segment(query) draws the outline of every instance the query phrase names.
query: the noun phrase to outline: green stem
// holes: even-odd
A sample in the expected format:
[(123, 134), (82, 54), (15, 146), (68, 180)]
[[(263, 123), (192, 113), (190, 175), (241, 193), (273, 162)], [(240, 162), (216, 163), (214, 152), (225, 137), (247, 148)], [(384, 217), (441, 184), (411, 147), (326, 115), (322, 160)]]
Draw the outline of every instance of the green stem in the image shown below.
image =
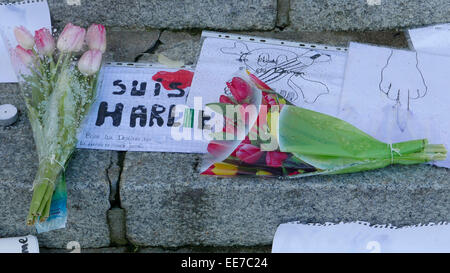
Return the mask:
[(58, 69), (60, 65), (62, 60), (63, 60), (64, 53), (62, 51), (59, 56), (55, 67), (53, 71), (52, 69), (52, 73), (51, 80), (50, 80), (53, 84), (55, 76), (58, 74)]
[(51, 198), (55, 187), (56, 180), (59, 174), (62, 170), (62, 167), (58, 163), (50, 161), (49, 159), (45, 159), (40, 162), (38, 170), (34, 183), (34, 188), (33, 195), (27, 220), (27, 225), (32, 225), (35, 223), (36, 217), (44, 211), (45, 205)]
[(46, 203), (46, 204), (42, 213), (39, 219), (39, 222), (45, 222), (48, 218), (50, 213), (51, 203), (52, 199), (50, 198)]

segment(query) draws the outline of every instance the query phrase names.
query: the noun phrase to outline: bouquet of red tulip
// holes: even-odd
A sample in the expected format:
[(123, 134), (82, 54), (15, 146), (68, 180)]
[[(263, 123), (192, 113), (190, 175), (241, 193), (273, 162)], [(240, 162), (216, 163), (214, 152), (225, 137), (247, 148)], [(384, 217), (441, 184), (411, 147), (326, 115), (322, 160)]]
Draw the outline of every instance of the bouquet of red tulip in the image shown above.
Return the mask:
[(246, 74), (233, 77), (227, 84), (229, 96), (221, 95), (218, 103), (207, 104), (223, 121), (224, 126), (211, 135), (213, 139), (208, 146), (208, 151), (201, 168), (202, 174), (226, 176), (235, 175), (250, 175), (278, 177), (297, 177), (321, 174), (332, 174), (356, 172), (384, 167), (391, 164), (413, 164), (431, 161), (445, 160), (447, 151), (443, 145), (431, 145), (426, 139), (414, 140), (392, 144), (384, 143), (366, 134), (350, 124), (331, 116), (294, 106), (256, 77), (248, 72)]
[[(91, 25), (87, 31), (82, 28), (69, 23), (65, 27), (56, 42), (49, 29), (44, 28), (36, 31), (34, 36), (23, 27), (15, 27), (14, 32), (18, 44), (16, 48), (10, 50), (12, 62), (19, 80), (20, 88), (26, 104), (28, 115), (32, 128), (39, 161), (39, 167), (33, 186), (34, 191), (27, 220), (27, 225), (33, 225), (38, 219), (41, 223), (49, 217), (54, 191), (60, 180), (64, 178), (63, 171), (76, 145), (77, 130), (89, 109), (95, 94), (98, 72), (101, 66), (102, 56), (106, 48), (106, 35), (105, 28), (101, 25)], [(86, 43), (89, 48), (79, 59), (76, 65), (73, 61), (76, 54), (81, 51)]]

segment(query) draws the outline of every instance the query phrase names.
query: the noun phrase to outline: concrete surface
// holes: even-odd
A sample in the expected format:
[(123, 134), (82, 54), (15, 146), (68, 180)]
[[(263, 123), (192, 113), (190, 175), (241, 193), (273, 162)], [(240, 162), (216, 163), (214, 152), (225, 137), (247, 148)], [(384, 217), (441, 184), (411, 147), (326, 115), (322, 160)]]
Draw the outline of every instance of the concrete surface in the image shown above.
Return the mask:
[[(194, 28), (208, 28), (234, 30), (251, 29), (267, 30), (275, 27), (277, 12), (276, 0), (253, 0), (249, 1), (233, 0), (148, 0), (88, 0), (72, 1), (48, 0), (52, 16), (53, 24), (59, 28), (70, 22), (84, 26), (95, 22), (110, 26), (117, 26), (131, 28), (185, 29)], [(9, 0), (0, 0), (0, 2), (16, 2)]]
[[(118, 27), (130, 29), (170, 29), (174, 30), (185, 29), (250, 30), (272, 30), (278, 28), (290, 27), (299, 31), (307, 31), (376, 30), (395, 29), (446, 22), (450, 20), (450, 3), (445, 0), (346, 0), (323, 0), (319, 1), (307, 0), (249, 0), (245, 1), (233, 0), (121, 0), (48, 0), (54, 26), (61, 29), (66, 23), (70, 22), (84, 26), (94, 22), (103, 24), (109, 27)], [(16, 2), (13, 0), (0, 0), (0, 3)]]
[(447, 22), (450, 20), (450, 2), (443, 0), (378, 0), (350, 0), (346, 1), (338, 0), (323, 0), (319, 1), (305, 0), (290, 0), (290, 10), (289, 14), (290, 24), (294, 29), (299, 31), (344, 30), (372, 30), (395, 29)]
[(177, 247), (185, 245), (244, 246), (271, 244), (277, 226), (282, 223), (296, 220), (306, 223), (316, 223), (360, 220), (380, 224), (406, 225), (431, 222), (448, 221), (450, 217), (450, 170), (423, 165), (413, 166), (394, 166), (380, 170), (348, 175), (322, 176), (291, 180), (245, 178), (220, 178), (200, 176), (195, 169), (200, 159), (198, 155), (181, 154), (141, 153), (127, 152), (120, 188), (122, 206), (126, 212), (127, 234), (129, 240), (134, 244), (144, 246), (164, 246)]
[[(38, 235), (39, 242), (41, 246), (56, 248), (65, 248), (67, 243), (71, 241), (78, 241), (82, 246), (91, 248), (109, 246), (109, 232), (106, 217), (106, 213), (110, 206), (108, 198), (110, 189), (106, 171), (113, 162), (112, 151), (79, 150), (75, 153), (67, 169), (66, 176), (68, 191), (68, 219), (67, 228), (63, 230), (58, 230)], [(0, 127), (0, 209), (0, 237), (7, 237), (22, 236), (26, 234), (35, 234), (33, 228), (26, 227), (25, 222), (32, 195), (32, 183), (37, 170), (38, 162), (31, 130), (17, 86), (12, 84), (0, 84), (0, 104), (9, 103), (16, 105), (20, 112), (19, 120), (10, 127)]]
[(80, 250), (76, 249), (40, 248), (40, 253), (140, 253), (144, 254), (155, 253), (271, 253), (271, 246), (240, 247), (194, 247), (168, 248), (148, 247), (142, 248), (130, 246), (128, 247), (117, 247), (95, 248), (78, 249)]
[[(391, 167), (381, 170), (349, 175), (314, 177), (300, 180), (254, 179), (224, 179), (199, 176), (196, 169), (202, 156), (191, 154), (116, 152), (108, 151), (78, 150), (68, 169), (69, 207), (69, 221), (67, 229), (39, 235), (40, 244), (49, 251), (66, 251), (68, 241), (79, 241), (82, 249), (95, 252), (141, 252), (219, 251), (233, 247), (237, 251), (250, 251), (254, 246), (267, 245), (256, 251), (269, 251), (273, 234), (278, 224), (288, 221), (299, 220), (303, 222), (348, 221), (360, 220), (378, 224), (388, 223), (402, 225), (450, 220), (449, 170), (428, 166)], [(33, 233), (24, 223), (31, 195), (30, 190), (37, 166), (37, 161), (30, 129), (16, 85), (0, 84), (0, 103), (14, 103), (21, 111), (18, 123), (0, 130), (0, 238)], [(107, 61), (132, 61), (139, 57), (139, 61), (156, 61), (158, 52), (176, 60), (182, 60), (187, 64), (195, 64), (201, 46), (199, 30), (180, 31), (145, 29), (125, 29), (119, 26), (108, 28)], [(335, 32), (296, 31), (291, 10), (289, 24), (277, 22), (285, 27), (267, 31), (259, 31), (253, 26), (239, 33), (299, 41), (346, 46), (350, 40), (399, 47), (408, 46), (403, 33), (397, 31)], [(113, 24), (114, 14), (123, 19), (118, 9), (126, 1), (115, 1), (119, 4), (105, 12), (93, 2), (88, 4), (82, 2), (98, 11), (85, 14), (74, 6), (71, 17), (78, 13), (83, 21), (88, 16), (95, 20), (95, 14), (103, 14), (100, 19)], [(49, 1), (54, 19), (66, 8), (64, 3)], [(326, 20), (322, 23), (329, 29), (331, 25)], [(290, 4), (295, 6), (297, 1), (291, 0)], [(442, 12), (437, 10), (437, 20)]]

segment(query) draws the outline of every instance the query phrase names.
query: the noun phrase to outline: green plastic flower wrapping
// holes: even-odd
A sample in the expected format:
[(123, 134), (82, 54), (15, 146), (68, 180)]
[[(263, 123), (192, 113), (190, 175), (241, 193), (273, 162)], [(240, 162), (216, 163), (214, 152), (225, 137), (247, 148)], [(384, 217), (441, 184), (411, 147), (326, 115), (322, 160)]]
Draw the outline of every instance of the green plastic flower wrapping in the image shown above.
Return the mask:
[[(447, 151), (443, 145), (429, 144), (426, 139), (414, 140), (390, 144), (379, 141), (350, 124), (338, 118), (292, 105), (255, 76), (248, 72), (234, 77), (227, 84), (230, 96), (220, 95), (219, 102), (207, 105), (218, 114), (223, 115), (224, 125), (222, 132), (215, 132), (208, 146), (208, 152), (203, 161), (201, 173), (205, 175), (232, 176), (241, 175), (279, 177), (299, 177), (323, 174), (335, 174), (356, 172), (381, 168), (393, 164), (415, 164), (433, 161), (445, 160)], [(257, 112), (257, 118), (251, 118), (250, 108)]]

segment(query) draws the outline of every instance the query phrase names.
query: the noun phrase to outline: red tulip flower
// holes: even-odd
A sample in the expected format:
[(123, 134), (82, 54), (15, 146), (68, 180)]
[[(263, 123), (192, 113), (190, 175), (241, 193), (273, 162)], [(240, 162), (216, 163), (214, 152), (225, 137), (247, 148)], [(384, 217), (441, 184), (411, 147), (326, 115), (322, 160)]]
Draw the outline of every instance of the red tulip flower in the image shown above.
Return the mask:
[(258, 88), (265, 90), (271, 90), (271, 88), (265, 83), (258, 78), (254, 75), (250, 73), (247, 70), (247, 73), (250, 77), (253, 82), (258, 86)]
[(277, 105), (277, 102), (274, 97), (269, 94), (268, 94), (264, 96), (264, 98), (266, 102), (269, 107), (269, 108), (274, 105)]
[(246, 137), (238, 146), (233, 152), (231, 155), (231, 156), (236, 157), (238, 156), (236, 154), (237, 152), (243, 145), (247, 144), (251, 144), (251, 142), (248, 137), (247, 135)]
[(247, 105), (248, 106), (250, 105), (245, 103), (237, 106), (239, 111), (241, 120), (245, 123), (247, 124), (249, 121), (249, 115), (250, 113), (246, 111), (250, 111), (251, 111), (251, 107), (250, 110), (247, 109)]
[(235, 121), (232, 119), (228, 117), (224, 116), (225, 122), (225, 124), (222, 130), (222, 132), (226, 132), (227, 133), (232, 134), (234, 135), (236, 131), (237, 130)]
[(251, 94), (252, 93), (250, 85), (248, 85), (246, 81), (238, 77), (233, 77), (232, 81), (226, 83), (232, 94), (238, 103), (240, 103), (246, 100)]
[(288, 154), (286, 153), (275, 151), (269, 151), (271, 152), (267, 152), (266, 159), (266, 164), (271, 167), (281, 167), (283, 162), (288, 158)]
[(222, 95), (221, 95), (219, 99), (220, 104), (221, 103), (230, 104), (234, 104), (234, 103), (228, 96)]
[(229, 147), (227, 141), (215, 141), (213, 140), (208, 144), (207, 151), (212, 155), (216, 157), (221, 156)]
[(251, 164), (256, 163), (261, 157), (261, 156), (265, 153), (260, 150), (260, 148), (251, 144), (243, 144), (236, 153), (236, 156), (242, 161), (246, 163)]

